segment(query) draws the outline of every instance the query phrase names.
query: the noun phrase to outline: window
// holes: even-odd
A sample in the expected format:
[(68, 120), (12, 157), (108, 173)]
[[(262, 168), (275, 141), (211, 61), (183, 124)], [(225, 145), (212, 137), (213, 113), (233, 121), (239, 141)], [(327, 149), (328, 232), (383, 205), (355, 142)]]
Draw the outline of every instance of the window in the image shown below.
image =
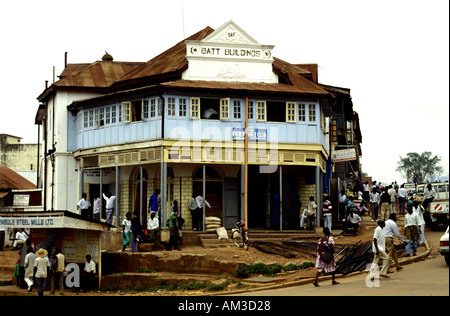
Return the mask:
[(130, 113), (131, 107), (131, 102), (123, 102), (122, 105), (121, 112), (122, 120), (120, 121), (125, 122), (130, 122), (131, 120), (131, 111)]
[(185, 117), (187, 114), (187, 103), (185, 98), (180, 98), (179, 101), (179, 116), (181, 117)]
[(316, 108), (315, 104), (309, 104), (309, 121), (311, 122), (315, 122), (316, 120)]
[(93, 127), (94, 125), (94, 112), (93, 110), (89, 110), (89, 127)]
[(266, 104), (266, 121), (271, 122), (286, 122), (286, 116), (287, 118), (286, 109), (287, 107), (286, 102), (276, 101), (267, 101)]
[(264, 101), (256, 101), (256, 121), (266, 121), (266, 102)]
[(248, 119), (253, 119), (254, 117), (254, 105), (253, 101), (249, 101), (248, 108)]
[(287, 102), (286, 105), (286, 122), (293, 123), (297, 122), (296, 121), (296, 103), (294, 102)]
[(305, 122), (306, 120), (306, 105), (304, 104), (299, 104), (299, 121), (301, 122)]
[(149, 118), (149, 100), (143, 100), (143, 118), (145, 119)]
[(99, 125), (100, 126), (104, 126), (105, 124), (105, 108), (103, 107), (101, 108), (100, 109)]
[(168, 116), (175, 116), (175, 100), (177, 99), (170, 97), (168, 99)]
[(88, 123), (89, 115), (88, 111), (84, 111), (84, 128), (87, 128), (88, 127)]
[(109, 106), (105, 108), (105, 124), (110, 124), (111, 122), (111, 109)]
[(95, 124), (94, 126), (98, 127), (100, 125), (99, 122), (99, 109), (95, 109), (94, 112), (94, 120)]
[(158, 116), (162, 116), (162, 99), (160, 98), (158, 98)]
[(116, 105), (115, 105), (111, 107), (111, 123), (116, 123)]
[(152, 118), (156, 116), (156, 99), (151, 99), (150, 102), (150, 117)]
[(200, 98), (190, 98), (190, 118), (193, 119), (200, 119)]
[(229, 119), (229, 108), (230, 100), (229, 98), (225, 98), (220, 100), (220, 120)]
[(236, 119), (240, 119), (241, 117), (241, 106), (240, 101), (234, 101), (233, 106), (234, 118)]

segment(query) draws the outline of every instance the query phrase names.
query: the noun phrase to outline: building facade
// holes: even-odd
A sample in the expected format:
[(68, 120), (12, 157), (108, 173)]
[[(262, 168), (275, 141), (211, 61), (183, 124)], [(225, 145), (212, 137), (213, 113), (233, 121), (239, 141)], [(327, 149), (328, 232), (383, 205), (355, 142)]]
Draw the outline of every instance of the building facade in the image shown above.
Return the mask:
[(92, 195), (110, 192), (116, 196), (116, 224), (130, 211), (137, 211), (143, 223), (147, 221), (149, 196), (158, 188), (161, 192), (161, 220), (164, 227), (172, 201), (178, 200), (186, 228), (190, 229), (193, 220), (187, 206), (194, 193), (202, 193), (211, 206), (205, 208), (204, 217), (213, 216), (221, 218), (224, 226), (230, 229), (238, 220), (246, 219), (250, 228), (299, 229), (300, 204), (305, 208), (312, 195), (320, 205), (330, 152), (328, 119), (333, 112), (336, 97), (317, 83), (317, 74), (308, 70), (309, 66), (294, 65), (273, 57), (273, 45), (262, 45), (231, 20), (216, 30), (207, 27), (145, 63), (135, 63), (122, 73), (102, 83), (88, 82), (82, 74), (96, 66), (105, 74), (105, 68), (116, 64), (111, 59), (87, 65), (67, 65), (62, 78), (40, 96), (44, 137), (46, 188), (46, 208), (76, 211), (77, 202), (85, 191), (92, 200)]

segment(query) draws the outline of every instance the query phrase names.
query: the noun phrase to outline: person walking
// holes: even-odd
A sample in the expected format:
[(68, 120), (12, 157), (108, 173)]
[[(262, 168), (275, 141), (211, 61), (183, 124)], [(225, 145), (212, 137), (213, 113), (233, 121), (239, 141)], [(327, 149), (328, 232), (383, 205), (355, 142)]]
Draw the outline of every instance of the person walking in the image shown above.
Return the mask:
[(120, 250), (118, 251), (122, 252), (125, 251), (127, 244), (128, 246), (130, 242), (131, 232), (131, 212), (127, 212), (125, 216), (126, 216), (122, 223), (122, 230), (123, 244), (123, 248)]
[(409, 257), (411, 254), (411, 249), (412, 247), (413, 256), (416, 256), (418, 235), (420, 234), (421, 226), (420, 228), (419, 220), (416, 214), (414, 214), (412, 206), (407, 206), (407, 213), (405, 216), (405, 232), (406, 238), (405, 257)]
[(45, 249), (41, 248), (36, 253), (36, 257), (34, 265), (34, 271), (33, 275), (35, 279), (36, 283), (36, 289), (38, 293), (38, 294), (41, 298), (43, 296), (44, 288), (44, 284), (47, 277), (47, 270), (50, 266), (49, 260), (48, 260), (47, 256), (48, 252)]
[(198, 193), (196, 197), (196, 200), (198, 205), (197, 214), (197, 218), (199, 222), (199, 230), (203, 230), (203, 208), (205, 204), (208, 208), (211, 208), (211, 206), (205, 198), (199, 193)]
[(308, 208), (307, 219), (307, 228), (308, 230), (312, 230), (314, 227), (315, 214), (316, 212), (317, 206), (316, 204), (313, 196), (310, 196), (308, 205), (307, 210)]
[(25, 267), (25, 272), (24, 279), (28, 286), (28, 292), (31, 292), (32, 287), (34, 283), (33, 279), (34, 265), (36, 257), (32, 247), (28, 247), (27, 252), (28, 252), (25, 258), (24, 269)]
[(140, 238), (142, 238), (143, 232), (142, 225), (138, 216), (138, 212), (136, 211), (134, 212), (133, 213), (133, 217), (131, 220), (132, 241), (132, 252), (134, 253), (136, 250), (136, 243), (140, 241)]
[(178, 227), (178, 218), (176, 213), (174, 212), (177, 210), (172, 209), (170, 213), (168, 223), (169, 221), (169, 227), (170, 233), (169, 242), (167, 246), (167, 251), (171, 251), (173, 245), (174, 250), (182, 250), (178, 248), (178, 238), (179, 234)]
[(397, 252), (395, 248), (394, 239), (396, 235), (405, 245), (407, 243), (399, 231), (396, 222), (397, 218), (395, 213), (391, 213), (388, 220), (385, 223), (385, 228), (383, 229), (385, 237), (386, 251), (390, 258), (390, 266), (395, 265), (397, 271), (403, 269), (400, 265), (398, 261)]
[(402, 184), (399, 189), (398, 192), (399, 211), (400, 216), (405, 214), (405, 204), (407, 200), (407, 192), (405, 188), (404, 189), (404, 184)]
[[(105, 195), (103, 192), (103, 198), (105, 199), (106, 203), (106, 218), (107, 216), (106, 223), (109, 225), (113, 224), (112, 223), (113, 213), (114, 215), (115, 200), (116, 196), (113, 196), (110, 191)], [(109, 226), (108, 229), (109, 230), (110, 230)]]
[(381, 219), (377, 221), (377, 227), (374, 232), (373, 240), (372, 245), (372, 250), (374, 254), (374, 258), (371, 266), (370, 273), (372, 275), (374, 275), (376, 269), (378, 269), (378, 264), (381, 258), (382, 262), (382, 268), (379, 275), (384, 278), (390, 278), (387, 274), (388, 269), (389, 265), (389, 256), (386, 252), (385, 239), (383, 229), (385, 226), (385, 221)]
[(324, 223), (324, 227), (328, 227), (331, 233), (332, 227), (332, 212), (333, 210), (332, 205), (327, 194), (324, 194), (323, 213)]
[(64, 279), (65, 261), (65, 257), (62, 253), (62, 252), (61, 248), (57, 248), (55, 249), (55, 253), (53, 256), (54, 263), (52, 267), (53, 269), (51, 277), (51, 290), (49, 294), (53, 295), (54, 293), (55, 295), (55, 283), (58, 282), (60, 293), (60, 295), (64, 295)]
[(391, 199), (390, 202), (390, 213), (395, 213), (395, 208), (396, 196), (396, 192), (392, 185), (391, 184), (388, 188), (388, 193)]
[(330, 255), (330, 258), (327, 259), (321, 254), (325, 251), (330, 251), (331, 254), (334, 254), (334, 244), (335, 244), (334, 240), (331, 236), (330, 230), (326, 227), (323, 228), (323, 236), (319, 240), (317, 249), (316, 266), (317, 271), (315, 279), (312, 284), (316, 287), (319, 287), (318, 280), (319, 276), (324, 273), (328, 274), (331, 273), (332, 277), (332, 284), (335, 285), (340, 284), (335, 279), (336, 264), (335, 263), (334, 255)]
[(380, 196), (376, 189), (376, 187), (373, 187), (370, 196), (370, 200), (372, 215), (372, 220), (370, 221), (377, 221), (378, 219), (378, 213), (380, 200)]
[(391, 201), (391, 198), (388, 192), (388, 187), (384, 188), (383, 192), (380, 197), (381, 213), (381, 219), (385, 222), (388, 218)]
[(425, 225), (424, 214), (425, 210), (421, 204), (421, 201), (418, 199), (414, 199), (413, 202), (413, 213), (416, 214), (419, 223), (421, 228), (420, 233), (420, 237), (419, 246), (425, 246)]

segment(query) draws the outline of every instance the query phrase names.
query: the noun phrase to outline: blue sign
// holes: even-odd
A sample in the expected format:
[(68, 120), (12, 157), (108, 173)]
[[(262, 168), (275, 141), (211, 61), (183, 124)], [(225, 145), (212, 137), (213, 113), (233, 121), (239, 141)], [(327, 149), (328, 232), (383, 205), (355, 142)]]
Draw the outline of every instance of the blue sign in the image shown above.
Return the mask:
[[(251, 141), (267, 141), (267, 129), (265, 128), (248, 128), (248, 140)], [(232, 131), (232, 139), (241, 141), (245, 140), (245, 128), (233, 128)]]

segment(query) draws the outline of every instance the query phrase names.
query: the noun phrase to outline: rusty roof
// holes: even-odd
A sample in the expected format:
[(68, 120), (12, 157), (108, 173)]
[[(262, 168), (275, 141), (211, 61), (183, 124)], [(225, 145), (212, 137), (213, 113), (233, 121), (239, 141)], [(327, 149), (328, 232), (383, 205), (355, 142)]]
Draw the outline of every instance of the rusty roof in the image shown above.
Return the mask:
[(107, 61), (101, 60), (103, 61), (98, 61), (83, 67), (86, 64), (70, 65), (61, 74), (61, 79), (53, 84), (54, 86), (61, 87), (86, 87), (105, 88), (109, 88), (115, 81), (145, 63), (142, 62), (123, 62)]
[(14, 171), (7, 167), (1, 166), (0, 169), (0, 190), (5, 191), (5, 190), (20, 189), (36, 189), (36, 185), (31, 182)]

